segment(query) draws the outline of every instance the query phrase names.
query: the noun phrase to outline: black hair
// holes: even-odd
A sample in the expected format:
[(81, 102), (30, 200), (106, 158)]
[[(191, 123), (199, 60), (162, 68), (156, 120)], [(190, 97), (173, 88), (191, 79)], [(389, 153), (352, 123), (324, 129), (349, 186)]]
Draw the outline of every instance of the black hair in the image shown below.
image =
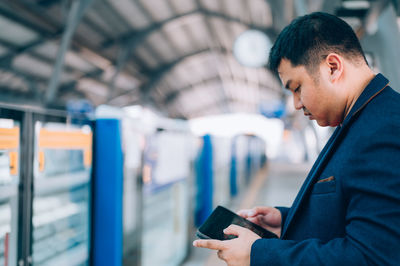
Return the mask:
[(361, 58), (368, 64), (366, 60), (359, 41), (356, 35), (350, 26), (343, 20), (331, 14), (320, 12), (315, 12), (304, 16), (298, 17), (282, 30), (270, 51), (269, 58), (269, 68), (276, 73), (282, 59), (288, 59), (294, 67), (301, 65), (305, 66), (307, 71), (312, 74), (321, 61), (331, 52), (337, 53), (348, 59), (355, 59), (359, 62)]

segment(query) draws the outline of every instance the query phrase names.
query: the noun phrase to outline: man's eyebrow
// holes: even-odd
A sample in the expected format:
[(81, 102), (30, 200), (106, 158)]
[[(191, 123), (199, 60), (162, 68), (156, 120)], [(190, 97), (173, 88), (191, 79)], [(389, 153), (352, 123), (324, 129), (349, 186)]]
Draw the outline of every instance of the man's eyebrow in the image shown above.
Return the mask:
[(293, 80), (288, 80), (286, 83), (285, 88), (289, 90), (290, 90), (290, 85), (292, 81)]

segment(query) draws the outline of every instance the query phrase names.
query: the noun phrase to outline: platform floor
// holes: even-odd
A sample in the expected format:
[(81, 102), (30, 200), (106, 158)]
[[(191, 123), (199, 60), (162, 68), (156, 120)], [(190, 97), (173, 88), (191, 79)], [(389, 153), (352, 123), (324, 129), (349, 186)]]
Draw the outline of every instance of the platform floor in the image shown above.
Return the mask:
[[(259, 172), (245, 192), (233, 205), (232, 209), (236, 211), (237, 210), (245, 208), (250, 208), (254, 206), (291, 206), (292, 203), (299, 189), (312, 165), (308, 164), (291, 164), (279, 162), (271, 162), (266, 168)], [(223, 261), (219, 260), (215, 251), (192, 247), (188, 259), (184, 262), (182, 266), (221, 266), (226, 265)]]

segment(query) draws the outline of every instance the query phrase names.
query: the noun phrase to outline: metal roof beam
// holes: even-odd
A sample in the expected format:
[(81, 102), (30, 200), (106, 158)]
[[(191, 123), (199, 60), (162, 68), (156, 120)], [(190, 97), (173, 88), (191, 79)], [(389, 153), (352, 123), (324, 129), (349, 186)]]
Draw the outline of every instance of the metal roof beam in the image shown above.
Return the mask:
[[(22, 52), (26, 52), (45, 42), (46, 41), (58, 38), (62, 33), (63, 31), (61, 27), (57, 27), (55, 21), (50, 20), (43, 10), (38, 8), (34, 3), (29, 2), (23, 3), (29, 7), (29, 11), (26, 11), (24, 6), (16, 1), (8, 2), (10, 6), (9, 8), (16, 11), (15, 13), (8, 12), (2, 9), (2, 15), (6, 15), (10, 19), (17, 23), (22, 25), (27, 28), (39, 34), (41, 36), (37, 39), (23, 46), (13, 48), (9, 53), (0, 57), (0, 62), (5, 61), (9, 61), (15, 56)], [(29, 17), (34, 21), (28, 21), (24, 16), (26, 15), (29, 14)], [(18, 15), (14, 14), (18, 12)], [(39, 16), (40, 13), (40, 19)]]
[(77, 27), (79, 22), (83, 16), (84, 13), (92, 2), (94, 0), (81, 0), (79, 1), (74, 1), (71, 6), (68, 16), (67, 24), (64, 32), (62, 38), (60, 46), (58, 51), (53, 73), (50, 80), (46, 91), (45, 100), (46, 103), (49, 103), (53, 101), (56, 95), (59, 83), (60, 76), (63, 68), (66, 53), (69, 48), (73, 35)]
[(47, 80), (47, 79), (42, 77), (36, 76), (33, 75), (20, 70), (16, 69), (12, 67), (5, 67), (1, 65), (0, 64), (0, 69), (4, 69), (4, 70), (9, 72), (21, 78), (26, 82), (29, 80), (31, 81), (42, 82), (46, 82)]
[[(150, 78), (151, 78), (149, 82), (141, 87), (140, 90), (143, 95), (142, 96), (142, 100), (148, 101), (149, 100), (149, 96), (154, 87), (161, 81), (163, 77), (171, 71), (174, 67), (178, 65), (186, 59), (190, 57), (195, 56), (199, 54), (212, 51), (208, 48), (204, 49), (190, 53), (181, 57), (174, 61), (162, 66), (157, 69), (147, 73), (145, 74)], [(109, 102), (116, 98), (124, 95), (128, 95), (132, 93), (132, 91), (128, 91), (117, 95), (108, 101)], [(227, 52), (223, 49), (221, 49), (220, 52)]]
[(128, 42), (120, 48), (115, 66), (115, 71), (112, 76), (109, 83), (109, 91), (107, 99), (108, 100), (112, 99), (114, 95), (118, 94), (115, 90), (115, 83), (118, 76), (121, 72), (125, 66), (129, 59), (132, 53), (131, 44)]
[[(49, 27), (47, 24), (38, 26), (37, 24), (37, 20), (33, 21), (30, 21), (20, 15), (21, 10), (14, 10), (14, 12), (8, 10), (3, 8), (0, 5), (0, 15), (5, 17), (10, 20), (28, 29), (33, 31), (39, 35), (43, 36), (44, 37), (49, 37), (49, 36), (54, 33), (49, 33), (49, 30), (53, 29), (54, 31), (54, 27)], [(43, 27), (48, 27), (44, 31)]]
[(67, 91), (72, 89), (75, 88), (76, 85), (78, 81), (79, 80), (83, 78), (91, 78), (95, 80), (100, 83), (107, 85), (107, 84), (100, 80), (96, 79), (99, 76), (104, 73), (104, 71), (100, 69), (96, 69), (96, 70), (86, 73), (75, 80), (64, 84), (61, 87), (60, 85), (59, 91)]
[(31, 91), (29, 92), (24, 92), (12, 90), (8, 87), (0, 86), (0, 92), (1, 90), (0, 98), (0, 102), (10, 103), (17, 104), (34, 104), (39, 106), (41, 105), (41, 101), (37, 98), (35, 93)]
[[(195, 89), (199, 87), (203, 84), (206, 84), (213, 81), (220, 79), (220, 78), (219, 74), (218, 76), (211, 77), (207, 79), (200, 82), (196, 83), (190, 85), (176, 90), (166, 95), (165, 99), (165, 103), (166, 105), (170, 104), (174, 101), (175, 101), (178, 96), (183, 92), (189, 91)], [(279, 98), (283, 92), (280, 89), (279, 91), (272, 87), (260, 85), (256, 82), (251, 82), (246, 79), (242, 79), (235, 77), (236, 80), (240, 80), (255, 87), (267, 88), (276, 93)]]
[[(155, 21), (155, 19), (148, 11), (143, 5), (144, 4), (140, 1), (136, 0), (135, 2), (145, 16), (151, 21)], [(160, 30), (160, 34), (166, 39), (169, 46), (170, 44), (171, 49), (174, 50), (175, 53), (179, 53), (178, 52), (177, 48), (173, 45), (171, 45), (171, 41), (168, 35), (164, 32)], [(153, 55), (155, 51), (152, 51)], [(158, 56), (157, 52), (156, 55)], [(167, 5), (168, 7), (168, 2)], [(171, 7), (170, 5), (169, 7)]]
[[(35, 41), (7, 54), (0, 58), (0, 65), (2, 60), (10, 61), (13, 57), (19, 53), (29, 51), (37, 46), (42, 44), (50, 40), (56, 40), (63, 34), (64, 30), (64, 25), (54, 19), (46, 14), (46, 9), (38, 5), (34, 2), (28, 1), (20, 2), (17, 1), (8, 3), (11, 7), (9, 8), (13, 9), (18, 10), (18, 13), (24, 14), (28, 14), (36, 22), (40, 25), (41, 32), (46, 33), (42, 37)], [(78, 36), (75, 36), (71, 43), (78, 52), (83, 49), (88, 50), (110, 61), (112, 60), (106, 56), (102, 51), (90, 44), (86, 41)], [(32, 26), (31, 22), (24, 20), (27, 22), (23, 25), (32, 30), (36, 30)], [(86, 21), (86, 17), (82, 19)], [(87, 25), (91, 26), (90, 23)], [(49, 29), (53, 29), (50, 31)]]
[[(215, 43), (209, 48), (214, 51), (215, 48), (212, 47), (222, 47), (221, 42), (217, 33), (214, 27), (211, 26), (210, 21), (205, 18), (205, 24), (208, 31), (210, 35), (210, 41)], [(221, 85), (219, 89), (220, 94), (222, 99), (228, 100), (227, 99), (227, 97), (225, 89), (224, 79), (221, 75), (221, 71), (220, 71), (222, 62), (219, 61), (214, 54), (214, 58), (218, 73), (218, 75), (221, 81)], [(200, 10), (204, 10), (204, 9), (200, 0), (196, 0), (196, 3)], [(221, 0), (219, 3), (220, 10), (224, 10), (224, 6)], [(229, 112), (229, 105), (226, 103), (224, 106), (226, 111)], [(231, 67), (228, 62), (224, 61), (229, 69), (231, 72)], [(230, 32), (230, 28), (226, 26), (227, 32)]]
[(260, 27), (256, 25), (246, 23), (237, 18), (232, 17), (213, 11), (207, 10), (203, 8), (198, 8), (200, 9), (185, 13), (172, 17), (160, 22), (152, 24), (152, 25), (142, 30), (138, 31), (136, 30), (124, 35), (119, 38), (105, 41), (102, 45), (103, 48), (107, 48), (113, 45), (118, 44), (122, 42), (125, 42), (131, 39), (134, 39), (132, 49), (135, 49), (136, 46), (142, 42), (152, 33), (156, 31), (161, 29), (164, 25), (182, 18), (196, 14), (202, 14), (206, 16), (220, 18), (231, 22), (235, 22), (243, 24), (249, 28), (259, 29), (259, 30), (267, 32), (276, 36), (276, 32), (270, 28)]

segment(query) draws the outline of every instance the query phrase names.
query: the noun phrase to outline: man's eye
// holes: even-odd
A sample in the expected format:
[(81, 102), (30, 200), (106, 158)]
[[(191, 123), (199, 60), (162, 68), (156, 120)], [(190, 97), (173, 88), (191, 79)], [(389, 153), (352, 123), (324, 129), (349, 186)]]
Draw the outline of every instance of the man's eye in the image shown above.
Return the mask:
[(295, 93), (299, 91), (300, 90), (300, 86), (298, 86), (298, 87), (294, 89), (294, 91)]

